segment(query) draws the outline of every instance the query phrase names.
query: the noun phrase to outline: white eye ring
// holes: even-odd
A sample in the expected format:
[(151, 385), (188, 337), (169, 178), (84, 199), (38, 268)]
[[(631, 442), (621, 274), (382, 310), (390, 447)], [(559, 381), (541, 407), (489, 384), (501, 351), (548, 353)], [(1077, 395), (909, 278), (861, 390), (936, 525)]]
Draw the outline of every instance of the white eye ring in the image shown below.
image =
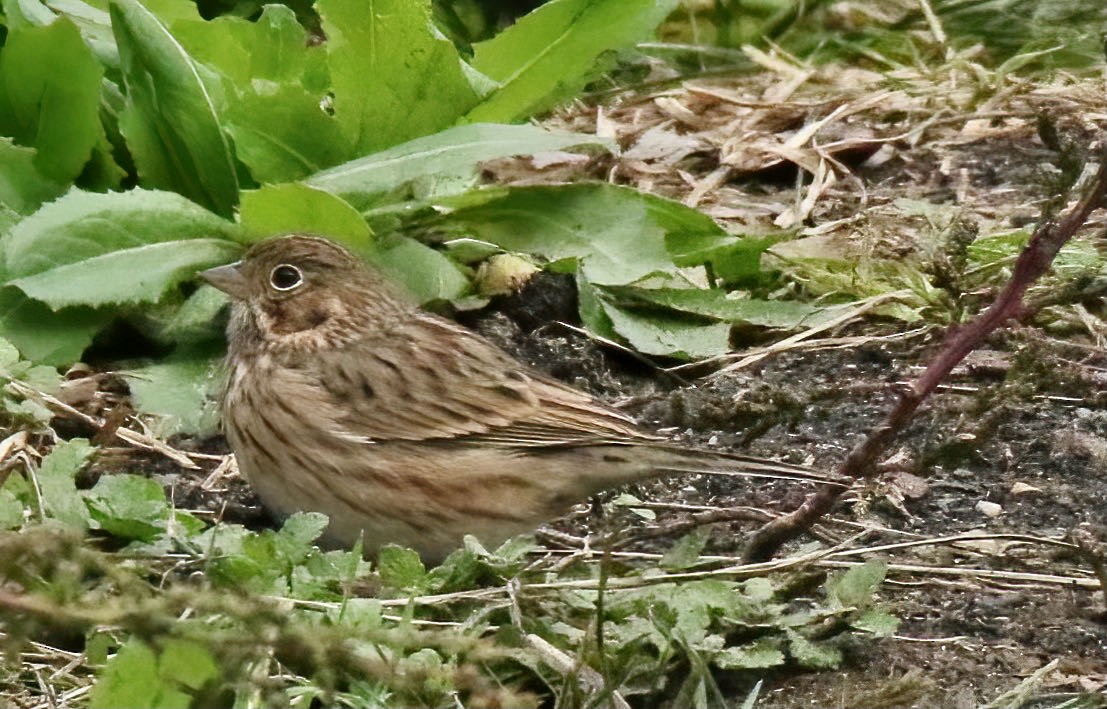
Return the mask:
[(304, 281), (303, 275), (300, 269), (293, 265), (289, 264), (279, 264), (272, 269), (269, 276), (270, 285), (275, 290), (282, 292), (287, 292), (295, 289), (302, 285)]

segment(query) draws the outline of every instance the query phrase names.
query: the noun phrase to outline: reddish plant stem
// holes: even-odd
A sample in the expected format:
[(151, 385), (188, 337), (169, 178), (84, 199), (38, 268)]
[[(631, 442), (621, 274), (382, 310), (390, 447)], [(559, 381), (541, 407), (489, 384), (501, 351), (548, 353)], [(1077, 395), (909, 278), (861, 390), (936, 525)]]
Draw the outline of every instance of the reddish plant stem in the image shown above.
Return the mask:
[[(837, 471), (840, 475), (858, 478), (872, 475), (875, 462), (901, 430), (910, 422), (918, 408), (957, 364), (984, 341), (991, 333), (1011, 319), (1021, 316), (1024, 310), (1023, 296), (1031, 284), (1048, 271), (1056, 254), (1087, 220), (1092, 211), (1104, 204), (1107, 193), (1107, 146), (1100, 154), (1099, 170), (1077, 204), (1058, 221), (1042, 220), (1017, 260), (1010, 280), (990, 306), (973, 321), (963, 326), (951, 328), (942, 349), (911, 387), (904, 393), (882, 424), (852, 449)], [(822, 486), (796, 509), (763, 525), (749, 540), (744, 557), (748, 563), (768, 560), (778, 551), (781, 545), (801, 534), (830, 510), (845, 489), (837, 486)]]

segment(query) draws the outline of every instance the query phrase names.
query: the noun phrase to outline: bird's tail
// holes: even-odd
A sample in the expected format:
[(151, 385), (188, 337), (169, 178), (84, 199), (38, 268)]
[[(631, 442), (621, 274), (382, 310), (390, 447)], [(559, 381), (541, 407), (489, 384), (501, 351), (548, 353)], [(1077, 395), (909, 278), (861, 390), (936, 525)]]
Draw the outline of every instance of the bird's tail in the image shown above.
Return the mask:
[(847, 487), (853, 482), (848, 478), (826, 473), (807, 467), (779, 461), (751, 456), (664, 445), (653, 447), (658, 455), (654, 460), (658, 475), (701, 474), (791, 480)]

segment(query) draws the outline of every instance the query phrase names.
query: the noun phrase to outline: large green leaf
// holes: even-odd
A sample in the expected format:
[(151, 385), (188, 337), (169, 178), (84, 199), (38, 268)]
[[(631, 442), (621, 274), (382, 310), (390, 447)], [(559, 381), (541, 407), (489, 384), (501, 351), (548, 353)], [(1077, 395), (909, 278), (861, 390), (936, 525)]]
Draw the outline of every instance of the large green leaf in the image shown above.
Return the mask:
[(34, 164), (44, 176), (59, 182), (69, 182), (79, 175), (101, 135), (99, 116), (100, 84), (103, 74), (101, 66), (83, 41), (76, 26), (68, 19), (60, 18), (48, 25), (39, 27), (28, 26), (11, 31), (0, 55), (0, 134), (13, 137), (18, 144), (37, 148)]
[(210, 88), (216, 82), (205, 82), (201, 75), (202, 68), (193, 60), (157, 17), (136, 0), (112, 0), (110, 8), (114, 32), (118, 43), (127, 93), (126, 105), (120, 119), (120, 128), (126, 139), (138, 169), (141, 184), (176, 191), (219, 214), (230, 217), (238, 200), (238, 182), (233, 152), (218, 117), (217, 100)]
[(458, 265), (441, 253), (409, 237), (393, 235), (377, 244), (369, 259), (392, 276), (397, 281), (404, 284), (411, 293), (421, 302), (457, 299), (469, 289), (469, 280), (461, 271)]
[(195, 60), (207, 64), (228, 78), (237, 90), (245, 89), (255, 80), (286, 84), (301, 84), (322, 95), (328, 87), (325, 49), (309, 40), (308, 34), (289, 7), (274, 4), (265, 6), (260, 17), (255, 21), (228, 15), (208, 21), (198, 19), (178, 20), (171, 25), (171, 30)]
[[(470, 236), (499, 245), (504, 249), (539, 255), (551, 261), (575, 260), (584, 275), (593, 283), (605, 285), (627, 284), (658, 272), (677, 272), (666, 243), (669, 233), (665, 225), (655, 217), (654, 202), (666, 202), (674, 209), (689, 209), (676, 203), (646, 195), (630, 188), (603, 183), (513, 188), (500, 197), (476, 206), (460, 208), (442, 218), (437, 226), (458, 236)], [(715, 226), (719, 236), (726, 233)]]
[(791, 301), (753, 299), (715, 288), (642, 288), (627, 286), (603, 288), (605, 292), (626, 304), (647, 304), (665, 307), (687, 313), (733, 323), (787, 329), (793, 329), (802, 325), (811, 315), (821, 312), (821, 308), (809, 304)]
[(655, 29), (677, 6), (679, 0), (553, 0), (521, 19), (499, 35), (474, 47), (473, 67), (501, 84), (499, 88), (466, 115), (468, 121), (517, 121), (546, 109), (574, 95), (591, 79), (606, 67), (599, 61), (605, 54), (650, 37)]
[(118, 49), (112, 32), (110, 14), (99, 6), (94, 6), (80, 0), (49, 0), (48, 4), (51, 9), (70, 20), (78, 27), (85, 42), (96, 56), (101, 65), (110, 70), (118, 70), (120, 65)]
[(64, 191), (64, 185), (43, 175), (35, 165), (37, 152), (33, 149), (14, 145), (10, 139), (0, 137), (0, 204), (19, 214), (29, 214), (36, 210), (42, 203), (59, 195)]
[(604, 309), (611, 321), (614, 331), (638, 351), (647, 354), (685, 359), (705, 358), (724, 354), (730, 350), (729, 339), (730, 325), (726, 323), (706, 323), (691, 321), (684, 315), (655, 312), (646, 314), (624, 309), (605, 302)]
[(228, 128), (235, 141), (238, 156), (249, 169), (254, 179), (261, 183), (274, 183), (296, 180), (343, 162), (353, 154), (348, 140), (333, 117), (324, 112), (320, 106), (321, 96), (293, 83), (267, 85), (267, 92), (247, 91), (230, 99), (226, 117)]
[(55, 308), (77, 305), (95, 306), (127, 303), (156, 302), (172, 286), (195, 275), (197, 271), (233, 260), (242, 252), (239, 245), (230, 241), (214, 239), (191, 239), (150, 244), (119, 250), (79, 262), (55, 266), (34, 275), (13, 279), (9, 283), (24, 291), (27, 295)]
[(429, 0), (320, 0), (314, 5), (322, 17), (334, 96), (335, 116), (358, 154), (378, 151), (420, 136), (432, 134), (451, 125), (477, 103), (480, 97), (466, 73), (455, 47), (431, 26)]
[(321, 107), (330, 90), (325, 49), (309, 41), (309, 36), (288, 7), (269, 4), (255, 23), (239, 17), (224, 16), (212, 21), (184, 20), (175, 22), (171, 28), (194, 59), (214, 69), (227, 79), (226, 108), (222, 117), (235, 142), (237, 157), (248, 166), (254, 179), (263, 183), (291, 181), (354, 157), (350, 142), (342, 132), (338, 122)]
[(78, 360), (84, 351), (91, 343), (94, 335), (112, 319), (110, 313), (85, 307), (67, 308), (54, 312), (45, 304), (29, 298), (15, 287), (1, 287), (0, 292), (0, 336), (10, 340), (28, 360), (58, 366), (68, 365)]
[(247, 232), (253, 237), (267, 237), (294, 232), (320, 235), (336, 239), (360, 252), (370, 250), (372, 233), (364, 218), (344, 200), (333, 194), (301, 184), (268, 185), (243, 194), (240, 221)]
[(434, 135), (426, 136), (318, 173), (305, 180), (306, 184), (341, 196), (359, 209), (364, 209), (401, 185), (410, 184), (417, 194), (456, 194), (474, 185), (480, 162), (497, 158), (563, 149), (581, 145), (611, 145), (599, 137), (567, 132), (550, 131), (531, 125), (516, 126), (491, 124), (475, 124), (450, 128)]
[(233, 259), (240, 250), (237, 227), (173, 193), (139, 190), (103, 194), (74, 191), (19, 223), (4, 242), (9, 283), (55, 308), (73, 305), (96, 305), (157, 301), (168, 288), (193, 275), (197, 269)]

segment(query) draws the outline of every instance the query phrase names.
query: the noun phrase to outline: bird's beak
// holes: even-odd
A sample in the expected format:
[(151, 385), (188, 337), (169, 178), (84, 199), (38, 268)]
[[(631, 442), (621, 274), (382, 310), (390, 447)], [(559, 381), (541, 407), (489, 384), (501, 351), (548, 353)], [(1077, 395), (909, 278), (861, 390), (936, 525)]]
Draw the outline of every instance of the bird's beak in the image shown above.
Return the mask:
[(248, 293), (248, 283), (239, 269), (241, 261), (230, 264), (213, 268), (200, 272), (198, 275), (219, 290), (236, 299), (245, 299)]

